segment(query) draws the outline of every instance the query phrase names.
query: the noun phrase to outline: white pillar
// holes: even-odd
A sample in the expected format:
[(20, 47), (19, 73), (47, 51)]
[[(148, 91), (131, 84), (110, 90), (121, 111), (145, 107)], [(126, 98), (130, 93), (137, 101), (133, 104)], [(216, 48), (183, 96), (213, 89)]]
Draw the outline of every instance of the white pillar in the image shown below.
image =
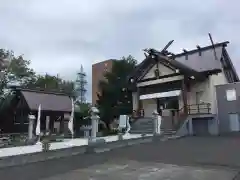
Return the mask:
[(98, 133), (99, 129), (98, 130), (99, 124), (99, 116), (96, 120), (96, 133)]
[(154, 127), (154, 132), (153, 133), (157, 135), (160, 135), (161, 132), (160, 131), (162, 117), (158, 114), (157, 110), (156, 109), (153, 113)]
[(91, 135), (92, 139), (96, 138), (96, 123), (97, 125), (96, 121), (96, 117), (94, 116), (92, 116), (91, 119), (92, 128)]
[(128, 134), (131, 129), (131, 126), (129, 120), (130, 122), (130, 118), (131, 117), (127, 116), (126, 123), (127, 127), (126, 134)]
[(139, 107), (139, 93), (137, 92), (133, 92), (132, 94), (132, 98), (133, 110), (137, 111)]
[(35, 118), (35, 116), (33, 115), (29, 115), (28, 117), (29, 121), (28, 128), (28, 138), (30, 141), (33, 137), (33, 126)]
[(162, 116), (160, 115), (158, 115), (157, 122), (157, 134), (161, 134), (161, 126)]
[(91, 110), (91, 117), (92, 127), (91, 136), (92, 140), (96, 139), (96, 137), (98, 129), (98, 124), (100, 117), (98, 115), (99, 111), (96, 107), (92, 107)]

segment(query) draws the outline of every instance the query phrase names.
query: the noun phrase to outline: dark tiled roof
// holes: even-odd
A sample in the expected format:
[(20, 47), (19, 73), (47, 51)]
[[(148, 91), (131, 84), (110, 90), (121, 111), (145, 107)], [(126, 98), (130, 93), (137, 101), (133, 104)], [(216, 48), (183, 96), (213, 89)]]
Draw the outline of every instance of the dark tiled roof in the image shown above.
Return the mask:
[(42, 110), (49, 111), (50, 111), (71, 112), (72, 106), (71, 98), (69, 96), (62, 94), (58, 93), (54, 93), (40, 92), (28, 90), (20, 90), (21, 93), (25, 99), (28, 105), (31, 110), (38, 110), (39, 105), (41, 104), (41, 106)]
[[(195, 70), (199, 72), (215, 70), (216, 69), (221, 69), (222, 65), (221, 64), (220, 59), (222, 56), (222, 52), (223, 44), (217, 44), (219, 45), (215, 45), (215, 49), (217, 58), (217, 60), (215, 59), (214, 50), (211, 45), (203, 48), (199, 51), (200, 50), (194, 50), (190, 51), (187, 53), (182, 53), (175, 56), (175, 60), (182, 63)], [(201, 54), (201, 55), (199, 54), (200, 52)], [(187, 55), (187, 60), (186, 58)]]
[[(227, 45), (228, 43), (229, 45), (229, 41), (225, 41), (223, 42), (214, 44), (214, 46), (215, 48), (220, 47), (226, 47)], [(187, 53), (189, 55), (196, 53), (200, 52), (199, 51), (199, 50), (197, 47), (196, 49), (188, 50)], [(207, 46), (205, 46), (200, 48), (202, 52), (203, 51), (208, 50), (210, 49), (213, 49), (213, 46), (211, 45)], [(177, 54), (175, 54), (175, 57), (184, 56), (185, 54), (185, 52)]]
[[(220, 58), (222, 57), (222, 53), (223, 47), (227, 46), (228, 42), (228, 41), (220, 43), (214, 44), (215, 49), (218, 60), (215, 59), (214, 50), (212, 45), (203, 47), (202, 46), (200, 50), (198, 49), (191, 50), (183, 53), (177, 54), (172, 57), (176, 61), (173, 61), (173, 66), (175, 63), (178, 67), (179, 66), (185, 67), (185, 69), (193, 70), (197, 72), (202, 72), (216, 70), (221, 69), (222, 65), (221, 66)], [(130, 78), (136, 76), (136, 75), (141, 73), (141, 71), (147, 67), (151, 62), (150, 63), (151, 59), (149, 57), (144, 60), (138, 65), (137, 66), (135, 70), (129, 77)], [(201, 52), (201, 57), (199, 53), (199, 52)], [(187, 60), (186, 58), (187, 55)]]

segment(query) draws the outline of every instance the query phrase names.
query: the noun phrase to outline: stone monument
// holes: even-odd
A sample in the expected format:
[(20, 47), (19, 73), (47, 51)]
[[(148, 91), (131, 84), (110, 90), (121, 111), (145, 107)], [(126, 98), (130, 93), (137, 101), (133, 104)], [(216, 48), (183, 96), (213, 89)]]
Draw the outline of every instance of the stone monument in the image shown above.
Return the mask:
[(91, 138), (93, 141), (96, 140), (96, 137), (98, 129), (99, 120), (100, 118), (98, 114), (99, 114), (99, 110), (95, 107), (91, 107), (90, 112), (91, 110), (91, 121), (92, 127), (91, 134)]
[(154, 125), (154, 132), (152, 132), (156, 135), (160, 135), (161, 133), (161, 123), (162, 117), (157, 111), (156, 109), (153, 113)]
[(35, 115), (33, 115), (29, 114), (28, 117), (29, 121), (28, 128), (28, 140), (32, 140), (33, 138), (33, 125), (36, 118)]

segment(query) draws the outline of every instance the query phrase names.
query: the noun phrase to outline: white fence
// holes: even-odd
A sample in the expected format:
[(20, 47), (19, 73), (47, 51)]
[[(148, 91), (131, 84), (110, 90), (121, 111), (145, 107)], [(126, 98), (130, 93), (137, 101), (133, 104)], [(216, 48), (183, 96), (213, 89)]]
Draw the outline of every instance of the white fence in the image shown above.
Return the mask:
[(0, 148), (0, 157), (12, 156), (17, 155), (26, 154), (40, 152), (42, 151), (42, 145), (40, 144), (35, 144), (37, 145), (25, 146), (14, 147), (8, 148)]
[[(32, 153), (41, 152), (42, 150), (42, 146), (41, 144), (37, 144), (35, 145), (23, 146), (7, 148), (0, 148), (0, 157), (14, 156), (17, 155), (28, 154)], [(56, 142), (50, 143), (50, 147), (49, 150), (53, 150), (60, 149), (69, 148), (73, 147), (80, 146), (88, 145), (88, 139), (84, 138), (78, 138), (76, 139), (66, 139), (62, 142)], [(118, 135), (114, 135), (114, 136), (101, 137), (98, 139), (103, 139), (107, 142), (111, 142), (118, 141), (119, 139)], [(123, 134), (123, 139), (127, 140), (128, 139), (133, 139), (140, 138), (143, 136), (140, 134), (125, 134), (124, 136)], [(152, 136), (152, 134), (148, 134), (150, 135), (145, 135), (148, 136)]]

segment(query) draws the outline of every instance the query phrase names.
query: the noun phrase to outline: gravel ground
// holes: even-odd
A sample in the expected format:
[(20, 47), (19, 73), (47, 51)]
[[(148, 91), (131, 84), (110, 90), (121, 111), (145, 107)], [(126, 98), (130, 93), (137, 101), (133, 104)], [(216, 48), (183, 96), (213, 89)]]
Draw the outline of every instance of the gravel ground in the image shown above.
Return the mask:
[(209, 169), (196, 167), (180, 166), (173, 165), (160, 163), (152, 163), (142, 162), (127, 160), (128, 161), (114, 162), (105, 162), (104, 164), (92, 166), (88, 168), (75, 170), (67, 173), (54, 176), (42, 180), (91, 180), (124, 180), (122, 179), (131, 180), (139, 180), (137, 179), (146, 180), (200, 180), (198, 179), (205, 180), (211, 180), (215, 179), (220, 180), (230, 180), (234, 178), (237, 172), (233, 170), (213, 169)]
[(207, 179), (229, 180), (234, 178), (240, 169), (240, 158), (239, 154), (240, 150), (240, 136), (236, 136), (234, 137), (192, 137), (162, 142), (158, 142), (136, 145), (129, 147), (118, 149), (108, 152), (97, 154), (81, 155), (77, 156), (25, 165), (26, 166), (8, 168), (0, 170), (0, 179), (15, 180), (41, 180), (73, 180), (78, 179), (85, 180), (90, 179), (94, 180), (111, 179), (142, 179), (155, 180), (153, 179), (163, 180), (167, 179), (172, 180), (193, 179)]

